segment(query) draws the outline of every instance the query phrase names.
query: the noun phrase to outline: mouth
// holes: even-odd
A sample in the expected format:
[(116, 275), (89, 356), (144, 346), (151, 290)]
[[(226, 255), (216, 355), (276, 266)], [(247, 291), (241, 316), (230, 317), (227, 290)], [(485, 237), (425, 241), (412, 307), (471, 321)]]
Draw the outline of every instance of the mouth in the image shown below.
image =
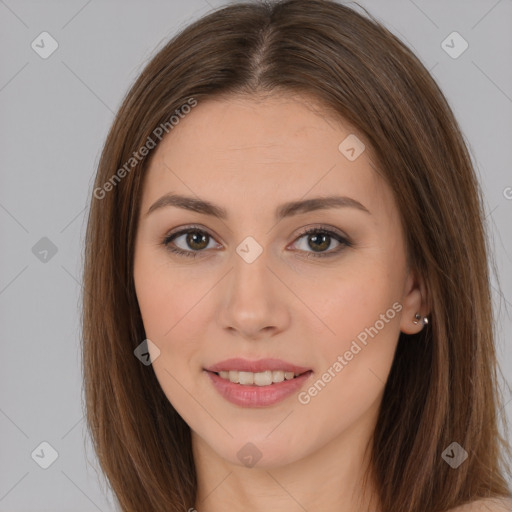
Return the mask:
[(280, 359), (268, 358), (257, 360), (250, 360), (242, 358), (231, 358), (202, 369), (213, 386), (227, 401), (238, 406), (245, 407), (267, 407), (279, 403), (297, 392), (310, 381), (313, 369), (296, 365)]
[(239, 384), (245, 386), (270, 386), (278, 384), (284, 381), (293, 380), (307, 374), (312, 373), (312, 370), (298, 372), (279, 370), (267, 370), (260, 372), (254, 372), (234, 370), (225, 371), (211, 372), (221, 378), (234, 384)]
[(208, 372), (216, 374), (220, 378), (235, 384), (250, 386), (254, 385), (259, 386), (268, 386), (291, 380), (298, 378), (306, 373), (311, 373), (313, 369), (296, 365), (285, 361), (281, 359), (268, 358), (257, 360), (251, 360), (240, 358), (232, 358), (204, 368)]
[(237, 406), (247, 408), (257, 408), (273, 406), (297, 393), (310, 381), (313, 371), (309, 370), (295, 374), (294, 372), (285, 372), (281, 370), (269, 370), (257, 373), (234, 370), (222, 370), (216, 371), (204, 370), (210, 383), (223, 398)]

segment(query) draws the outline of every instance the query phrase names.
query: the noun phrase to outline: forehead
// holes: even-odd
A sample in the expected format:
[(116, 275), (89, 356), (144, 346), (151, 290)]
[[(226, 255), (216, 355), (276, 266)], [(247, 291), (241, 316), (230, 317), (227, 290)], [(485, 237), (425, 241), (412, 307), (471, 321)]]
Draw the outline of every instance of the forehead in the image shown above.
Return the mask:
[[(285, 96), (281, 94), (262, 96), (237, 96), (199, 101), (197, 106), (178, 123), (156, 148), (145, 179), (144, 196), (153, 199), (162, 193), (177, 189), (204, 197), (225, 198), (215, 202), (233, 203), (238, 197), (253, 198), (256, 204), (278, 195), (280, 199), (294, 200), (308, 195), (328, 194), (335, 192), (362, 197), (372, 193), (376, 196), (372, 202), (382, 199), (387, 194), (377, 193), (382, 187), (382, 180), (377, 174), (371, 149), (360, 135), (348, 123), (329, 112), (309, 96)], [(357, 151), (364, 149), (356, 159), (349, 159), (344, 152), (348, 146), (354, 146)]]
[[(313, 157), (318, 157), (318, 151), (337, 152), (339, 143), (349, 134), (356, 134), (356, 130), (346, 121), (309, 96), (278, 94), (268, 95), (238, 95), (202, 100), (198, 104), (190, 114), (183, 116), (179, 123), (160, 145), (157, 151), (161, 153), (171, 146), (175, 149), (177, 145), (183, 145), (183, 149), (190, 149), (191, 144), (198, 155), (207, 151), (211, 153), (246, 151), (252, 151), (256, 156), (283, 157), (283, 152), (289, 156), (298, 155), (294, 159), (314, 152)], [(359, 140), (364, 138), (357, 133)]]

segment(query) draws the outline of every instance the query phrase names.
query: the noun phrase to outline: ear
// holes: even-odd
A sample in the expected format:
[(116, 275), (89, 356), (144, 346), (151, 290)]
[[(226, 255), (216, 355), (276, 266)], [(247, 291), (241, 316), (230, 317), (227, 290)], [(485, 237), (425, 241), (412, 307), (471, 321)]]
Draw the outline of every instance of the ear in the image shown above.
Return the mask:
[(421, 331), (424, 326), (421, 321), (417, 322), (415, 316), (417, 313), (423, 317), (428, 315), (427, 304), (427, 299), (426, 288), (424, 280), (415, 270), (410, 269), (405, 283), (404, 292), (402, 303), (403, 306), (400, 324), (400, 330), (406, 334), (415, 334)]

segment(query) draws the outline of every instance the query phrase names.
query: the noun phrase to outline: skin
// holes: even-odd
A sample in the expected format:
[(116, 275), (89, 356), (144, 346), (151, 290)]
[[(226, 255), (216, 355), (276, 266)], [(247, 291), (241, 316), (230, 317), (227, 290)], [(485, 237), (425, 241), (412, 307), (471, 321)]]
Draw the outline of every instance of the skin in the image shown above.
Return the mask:
[(512, 499), (500, 498), (493, 498), (489, 499), (483, 499), (472, 502), (472, 503), (451, 509), (451, 512), (510, 512), (512, 509)]
[[(144, 183), (135, 249), (134, 280), (146, 335), (161, 352), (151, 365), (167, 398), (191, 428), (198, 483), (198, 500), (190, 506), (201, 512), (214, 512), (235, 509), (243, 502), (245, 510), (353, 512), (377, 511), (371, 479), (363, 486), (362, 478), (367, 462), (366, 445), (370, 441), (400, 332), (411, 334), (423, 329), (413, 321), (416, 313), (427, 315), (424, 282), (408, 265), (400, 218), (391, 190), (373, 168), (370, 146), (354, 161), (349, 161), (338, 149), (339, 143), (356, 130), (325, 115), (310, 97), (275, 94), (267, 97), (241, 96), (200, 102), (155, 149)], [(349, 349), (353, 340), (398, 302), (402, 308), (308, 404), (301, 404), (295, 394), (267, 408), (246, 408), (229, 403), (216, 391), (202, 368), (231, 357), (259, 358), (274, 357), (314, 370), (306, 389)], [(274, 221), (274, 210), (284, 202), (337, 193), (360, 201), (371, 213), (350, 207), (317, 210)], [(226, 220), (170, 206), (145, 214), (153, 203), (168, 192), (198, 197), (226, 208), (229, 216)], [(187, 244), (186, 234), (174, 239), (174, 247), (200, 253), (196, 258), (174, 255), (161, 243), (167, 234), (195, 224), (210, 235), (200, 250)], [(345, 247), (331, 237), (330, 245), (315, 241), (315, 235), (300, 234), (307, 226), (341, 231), (353, 244)], [(248, 264), (235, 250), (247, 236), (253, 237), (264, 250), (256, 260)], [(250, 441), (262, 454), (255, 467), (246, 467), (236, 455)], [(305, 257), (320, 252), (334, 254), (329, 257)]]

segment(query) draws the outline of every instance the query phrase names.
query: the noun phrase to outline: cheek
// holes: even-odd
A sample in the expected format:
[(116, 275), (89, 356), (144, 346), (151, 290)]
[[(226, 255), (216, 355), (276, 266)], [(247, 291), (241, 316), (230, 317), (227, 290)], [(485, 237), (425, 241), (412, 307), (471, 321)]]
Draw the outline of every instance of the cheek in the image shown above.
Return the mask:
[[(339, 388), (339, 392), (332, 399), (348, 402), (367, 392), (371, 395), (377, 393), (386, 381), (393, 359), (400, 331), (400, 320), (402, 307), (400, 290), (403, 277), (400, 257), (398, 253), (395, 258), (395, 265), (390, 261), (383, 262), (385, 258), (368, 258), (363, 262), (351, 265), (350, 272), (339, 273), (316, 288), (314, 299), (319, 317), (326, 327), (318, 338), (317, 350), (321, 360), (321, 373), (330, 369), (331, 374), (336, 374), (335, 382), (330, 388)], [(353, 390), (347, 395), (346, 390)]]
[(137, 298), (147, 337), (163, 344), (169, 344), (179, 331), (185, 327), (188, 332), (196, 323), (189, 320), (193, 316), (196, 321), (198, 310), (196, 306), (208, 289), (208, 285), (203, 281), (195, 281), (191, 276), (190, 270), (179, 271), (175, 269), (171, 272), (166, 262), (160, 258), (156, 258), (150, 254), (142, 254), (135, 260), (134, 271), (134, 278)]
[(194, 264), (172, 265), (167, 261), (167, 255), (154, 252), (146, 247), (136, 254), (134, 265), (134, 279), (137, 298), (146, 336), (150, 340), (157, 346), (160, 352), (152, 365), (159, 383), (173, 405), (181, 405), (185, 410), (190, 402), (190, 395), (184, 392), (184, 387), (189, 390), (200, 374), (204, 355), (204, 337), (212, 320), (211, 295), (212, 288), (218, 280), (213, 273), (206, 270), (194, 270)]
[[(395, 271), (391, 265), (385, 265), (374, 259), (366, 259), (365, 263), (347, 264), (342, 271), (336, 272), (331, 272), (329, 276), (316, 282), (313, 295), (311, 299), (319, 316), (330, 329), (325, 331), (332, 340), (343, 342), (354, 338), (364, 329), (374, 325), (385, 314), (386, 325), (397, 324), (397, 306), (393, 310), (392, 305), (401, 299), (401, 285), (403, 278), (400, 274), (400, 265), (397, 260)], [(385, 313), (392, 308), (389, 315)]]
[[(329, 300), (322, 302), (320, 316), (324, 322), (335, 334), (330, 333), (324, 329), (325, 335), (317, 337), (315, 348), (318, 358), (316, 379), (298, 397), (309, 417), (324, 417), (322, 424), (310, 424), (309, 436), (335, 436), (367, 414), (377, 414), (374, 406), (380, 399), (391, 368), (399, 334), (399, 324), (401, 305), (391, 283), (386, 279), (379, 279), (366, 273), (352, 279), (340, 279), (338, 283), (331, 282)], [(334, 287), (337, 293), (331, 292)]]
[(185, 390), (192, 389), (192, 383), (197, 376), (190, 373), (190, 369), (199, 358), (202, 327), (201, 318), (201, 297), (205, 295), (209, 287), (207, 283), (191, 282), (190, 271), (170, 271), (166, 263), (159, 262), (155, 264), (156, 258), (148, 252), (135, 259), (134, 278), (137, 298), (144, 326), (146, 337), (158, 347), (159, 353), (156, 358), (152, 355), (152, 367), (160, 386), (170, 402), (186, 421), (194, 421), (193, 410), (190, 406), (190, 394)]

